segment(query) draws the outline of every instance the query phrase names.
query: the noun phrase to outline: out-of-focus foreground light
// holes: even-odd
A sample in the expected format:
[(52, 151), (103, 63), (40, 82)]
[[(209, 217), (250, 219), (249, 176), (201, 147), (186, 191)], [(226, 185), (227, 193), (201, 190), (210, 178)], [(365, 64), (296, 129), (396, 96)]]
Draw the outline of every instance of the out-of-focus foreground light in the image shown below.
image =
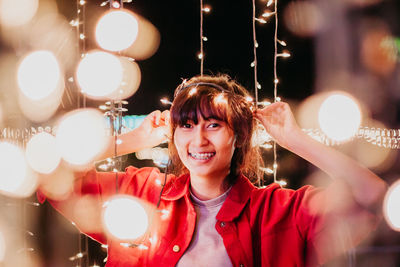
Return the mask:
[(0, 0), (0, 24), (7, 26), (19, 26), (28, 23), (33, 17), (35, 15), (39, 5), (37, 0)]
[(115, 56), (109, 53), (98, 51), (87, 54), (81, 61), (77, 69), (77, 80), (84, 94), (85, 94), (89, 97), (97, 99), (101, 99), (115, 92), (122, 82), (123, 70), (120, 60)]
[(61, 77), (60, 68), (56, 58), (51, 52), (43, 50), (31, 53), (24, 58), (19, 66), (17, 76), (18, 84), (23, 94), (24, 94), (29, 98), (35, 100), (39, 100), (48, 96), (59, 87), (63, 86)]
[(113, 51), (120, 51), (125, 49), (131, 46), (136, 39), (138, 34), (138, 22), (134, 15), (130, 12), (126, 10), (114, 10), (107, 13), (101, 17), (97, 24), (96, 29), (96, 40), (100, 47), (106, 50)]
[(131, 240), (135, 239), (139, 237), (145, 233), (148, 227), (148, 217), (146, 211), (136, 199), (130, 196), (118, 196), (105, 203), (105, 206), (103, 214), (103, 222), (106, 228), (111, 235), (119, 239), (124, 240)]
[(10, 143), (6, 142), (0, 142), (0, 191), (7, 195), (18, 197), (26, 197), (32, 194), (36, 188), (37, 182), (37, 178), (28, 166), (25, 160), (24, 153), (20, 148)]
[(139, 87), (141, 80), (141, 72), (138, 64), (130, 59), (126, 57), (119, 57), (123, 72), (122, 75), (122, 80), (119, 87), (111, 94), (107, 98), (115, 100), (122, 99), (126, 99), (132, 96), (136, 92)]
[(48, 174), (54, 171), (57, 167), (61, 159), (61, 157), (57, 149), (56, 144), (56, 140), (54, 136), (46, 132), (42, 132), (35, 135), (31, 138), (27, 144), (26, 149), (26, 157), (28, 162), (32, 169), (40, 173)]
[(320, 105), (318, 116), (318, 120), (321, 130), (330, 138), (336, 141), (341, 142), (345, 141), (353, 137), (357, 132), (361, 123), (361, 114), (360, 107), (352, 97), (344, 93), (335, 93), (326, 98), (324, 102)]
[(400, 180), (398, 180), (392, 185), (390, 187), (385, 197), (383, 210), (386, 221), (391, 228), (396, 231), (400, 231), (400, 211), (399, 213), (400, 207)]
[(108, 144), (108, 138), (106, 134), (106, 121), (101, 113), (93, 109), (82, 109), (80, 110), (76, 110), (69, 113), (63, 118), (59, 124), (56, 136), (56, 141), (57, 147), (63, 159), (73, 165), (82, 166), (89, 163), (105, 150)]
[(284, 22), (289, 30), (293, 33), (300, 36), (312, 36), (318, 33), (325, 25), (325, 20), (321, 10), (313, 1), (309, 1), (296, 1), (290, 2), (287, 6), (284, 11)]

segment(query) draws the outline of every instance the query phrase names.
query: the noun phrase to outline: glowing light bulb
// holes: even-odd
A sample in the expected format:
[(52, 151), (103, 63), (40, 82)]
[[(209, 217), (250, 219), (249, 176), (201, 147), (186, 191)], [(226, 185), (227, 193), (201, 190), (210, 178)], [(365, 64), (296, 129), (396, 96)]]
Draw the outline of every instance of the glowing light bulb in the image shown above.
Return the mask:
[(208, 6), (205, 7), (201, 10), (206, 13), (209, 13), (211, 10), (212, 9)]
[(197, 55), (198, 59), (201, 59), (205, 56), (201, 53), (200, 53)]
[(7, 142), (0, 142), (0, 173), (2, 173), (0, 180), (0, 191), (8, 195), (19, 197), (26, 197), (30, 195), (36, 188), (37, 182), (37, 178), (30, 169), (26, 163), (24, 154), (22, 150), (18, 147), (14, 145)]
[(18, 85), (24, 95), (33, 100), (40, 100), (50, 95), (54, 91), (63, 86), (61, 76), (60, 68), (56, 58), (51, 52), (42, 50), (34, 52), (26, 56), (22, 61), (19, 66), (17, 74)]
[(89, 163), (96, 158), (96, 156), (103, 152), (108, 144), (108, 138), (106, 134), (106, 122), (103, 117), (103, 114), (93, 109), (79, 109), (81, 110), (76, 110), (69, 113), (63, 118), (59, 124), (56, 136), (56, 145), (63, 159), (73, 165), (81, 166)]
[(111, 235), (119, 239), (124, 240), (131, 240), (135, 239), (139, 237), (145, 233), (148, 227), (148, 218), (147, 214), (145, 210), (139, 202), (134, 198), (130, 196), (118, 196), (105, 203), (104, 207), (103, 216), (103, 222), (106, 228)]
[(96, 40), (100, 47), (106, 50), (113, 51), (120, 51), (126, 49), (132, 45), (136, 39), (138, 35), (139, 25), (137, 20), (134, 15), (130, 12), (126, 10), (113, 10), (113, 11), (106, 13), (99, 21), (96, 26)]
[(172, 102), (169, 100), (165, 98), (164, 98), (160, 100), (163, 104), (168, 105), (172, 105)]
[(269, 11), (265, 12), (261, 15), (263, 16), (261, 17), (268, 18), (274, 15), (276, 13), (274, 12), (267, 12)]
[(88, 54), (82, 59), (77, 68), (77, 81), (84, 93), (89, 97), (97, 99), (101, 99), (117, 90), (122, 81), (123, 75), (123, 69), (120, 60), (112, 54), (100, 51), (96, 51)]
[(42, 132), (35, 135), (31, 138), (27, 144), (26, 149), (26, 155), (27, 161), (32, 168), (34, 170), (40, 173), (48, 174), (54, 171), (57, 167), (61, 159), (61, 157), (56, 147), (56, 140), (54, 136), (46, 132)]
[(399, 214), (400, 206), (400, 180), (398, 180), (392, 185), (390, 187), (387, 193), (386, 194), (384, 201), (384, 206), (383, 211), (385, 219), (388, 224), (392, 229), (396, 231), (400, 231), (400, 212)]
[(263, 24), (267, 23), (267, 21), (261, 18), (254, 18), (255, 20)]
[(224, 93), (222, 93), (218, 94), (214, 99), (214, 101), (217, 105), (220, 104), (227, 104), (228, 102), (228, 101)]
[(357, 132), (359, 128), (361, 121), (361, 112), (359, 106), (353, 98), (343, 93), (335, 93), (325, 99), (325, 100), (321, 105), (318, 114), (318, 120), (321, 130), (330, 138), (336, 141), (341, 142), (345, 141), (353, 137)]
[(36, 13), (39, 5), (39, 0), (0, 0), (0, 24), (7, 26), (18, 26), (26, 24), (31, 20)]

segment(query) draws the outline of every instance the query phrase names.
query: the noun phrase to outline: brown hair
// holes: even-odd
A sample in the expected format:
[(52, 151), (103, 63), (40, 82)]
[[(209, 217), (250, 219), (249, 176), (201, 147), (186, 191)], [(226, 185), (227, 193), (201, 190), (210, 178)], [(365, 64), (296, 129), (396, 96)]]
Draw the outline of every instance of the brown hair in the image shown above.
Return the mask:
[[(172, 131), (171, 136), (173, 137), (176, 127), (181, 126), (189, 121), (193, 121), (196, 125), (200, 116), (204, 118), (214, 118), (226, 122), (233, 131), (236, 136), (236, 147), (231, 161), (230, 174), (227, 180), (232, 185), (239, 174), (244, 174), (252, 180), (257, 179), (263, 173), (258, 170), (262, 162), (259, 148), (252, 146), (252, 137), (255, 130), (256, 124), (252, 114), (252, 104), (247, 97), (250, 97), (246, 89), (226, 75), (208, 76), (203, 76), (196, 76), (187, 81), (184, 81), (175, 91), (175, 97), (172, 106), (170, 110)], [(170, 156), (172, 163), (172, 172), (178, 175), (189, 172), (182, 163), (177, 153), (173, 138), (169, 145)], [(223, 94), (225, 101), (214, 101)]]

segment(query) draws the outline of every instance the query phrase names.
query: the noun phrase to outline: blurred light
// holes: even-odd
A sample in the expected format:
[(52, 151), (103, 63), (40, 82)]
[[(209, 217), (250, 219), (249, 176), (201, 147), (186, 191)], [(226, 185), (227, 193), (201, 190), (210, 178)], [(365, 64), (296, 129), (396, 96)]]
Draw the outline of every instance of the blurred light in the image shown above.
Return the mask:
[(50, 174), (43, 174), (39, 177), (41, 178), (40, 185), (40, 190), (49, 198), (55, 200), (65, 200), (70, 194), (73, 190), (74, 183), (75, 177), (72, 169), (67, 167), (60, 164), (58, 168)]
[(77, 68), (77, 81), (83, 92), (85, 94), (89, 97), (98, 98), (102, 98), (116, 91), (122, 82), (123, 74), (123, 69), (120, 60), (115, 56), (109, 53), (99, 51), (95, 51), (88, 54), (82, 59)]
[(334, 140), (339, 142), (347, 140), (353, 137), (357, 132), (361, 123), (361, 113), (360, 108), (358, 104), (355, 99), (348, 95), (343, 93), (335, 93), (326, 98), (319, 108), (318, 116), (318, 120), (321, 130), (330, 138)]
[(212, 9), (208, 6), (204, 6), (206, 7), (203, 7), (202, 11), (206, 13), (209, 13), (211, 10)]
[(391, 228), (396, 231), (400, 231), (400, 211), (399, 213), (400, 207), (400, 180), (398, 180), (392, 185), (390, 187), (387, 193), (386, 194), (384, 201), (384, 206), (383, 211), (386, 221)]
[(160, 33), (154, 25), (144, 18), (136, 14), (134, 15), (137, 20), (138, 24), (138, 32), (137, 37), (134, 43), (128, 48), (122, 51), (123, 55), (125, 55), (136, 59), (137, 60), (143, 60), (148, 58), (152, 56), (157, 50), (159, 46), (160, 42)]
[(148, 217), (145, 210), (139, 202), (134, 198), (130, 196), (118, 196), (105, 203), (105, 208), (103, 214), (103, 222), (106, 228), (111, 235), (119, 239), (124, 240), (131, 240), (135, 239), (139, 237), (145, 233), (148, 227)]
[(217, 105), (222, 104), (227, 104), (228, 102), (228, 101), (224, 93), (222, 93), (218, 94), (214, 99), (214, 103)]
[(100, 47), (106, 50), (113, 51), (120, 51), (125, 49), (131, 46), (136, 39), (138, 35), (139, 26), (138, 22), (134, 15), (130, 12), (125, 10), (114, 10), (107, 13), (102, 17), (100, 19), (96, 26), (96, 40)]
[(0, 180), (0, 190), (7, 195), (18, 197), (25, 197), (29, 196), (33, 193), (36, 188), (37, 182), (37, 178), (29, 168), (25, 160), (24, 154), (22, 150), (18, 147), (10, 143), (6, 142), (0, 142), (0, 171), (1, 175)]
[(54, 136), (46, 132), (42, 132), (35, 135), (31, 138), (27, 144), (26, 149), (26, 157), (28, 162), (32, 169), (40, 173), (48, 174), (54, 171), (57, 167), (61, 159), (61, 157), (56, 147), (56, 140)]
[[(388, 170), (392, 167), (395, 162), (397, 153), (396, 151), (390, 148), (386, 148), (382, 146), (371, 144), (364, 139), (356, 143), (355, 149), (353, 150), (355, 154), (356, 158), (362, 165), (379, 173), (383, 173), (383, 172)], [(369, 125), (371, 125), (371, 128), (380, 129), (388, 128), (382, 123), (377, 121), (369, 120)]]
[(28, 55), (24, 58), (19, 66), (17, 76), (19, 86), (22, 92), (29, 98), (35, 100), (39, 100), (48, 96), (59, 87), (63, 86), (60, 72), (60, 68), (56, 58), (52, 52), (43, 50), (34, 52)]
[(92, 161), (108, 147), (108, 138), (106, 135), (106, 121), (101, 113), (93, 109), (79, 109), (81, 110), (76, 110), (69, 113), (63, 118), (59, 124), (56, 136), (56, 141), (57, 147), (63, 159), (74, 165), (86, 165)]
[(112, 4), (113, 8), (119, 9), (121, 6), (119, 2), (117, 1), (113, 1)]
[[(389, 31), (386, 27), (381, 25), (382, 26), (376, 26), (368, 31), (364, 36), (362, 41), (361, 54), (361, 58), (364, 65), (371, 71), (376, 74), (385, 76), (389, 75), (393, 73), (397, 65), (398, 51), (395, 40), (391, 35)], [(376, 25), (380, 25), (380, 23), (376, 23)]]
[(315, 3), (308, 0), (304, 1), (298, 1), (290, 2), (286, 7), (284, 11), (284, 17), (283, 15), (284, 22), (289, 30), (293, 33), (300, 36), (312, 36), (316, 34), (324, 27), (325, 23), (323, 16), (320, 10)]
[(138, 90), (141, 80), (141, 72), (138, 64), (134, 61), (130, 60), (130, 58), (124, 57), (119, 57), (120, 62), (122, 67), (122, 80), (119, 86), (115, 92), (108, 96), (107, 95), (108, 99), (112, 99), (116, 100), (121, 99), (126, 99), (132, 96)]
[(39, 5), (39, 0), (0, 0), (0, 24), (7, 26), (19, 26), (28, 23), (33, 17), (36, 13)]

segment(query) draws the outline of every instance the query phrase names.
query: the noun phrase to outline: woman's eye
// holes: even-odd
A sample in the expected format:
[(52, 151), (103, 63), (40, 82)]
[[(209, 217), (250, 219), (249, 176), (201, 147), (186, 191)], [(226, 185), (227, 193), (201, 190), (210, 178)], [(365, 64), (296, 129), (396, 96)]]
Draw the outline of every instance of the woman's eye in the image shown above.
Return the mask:
[(184, 128), (192, 128), (192, 125), (188, 123), (184, 123), (186, 124), (182, 124), (181, 127)]
[(211, 128), (216, 128), (220, 126), (220, 124), (218, 123), (211, 123), (211, 125), (210, 123), (208, 127)]

